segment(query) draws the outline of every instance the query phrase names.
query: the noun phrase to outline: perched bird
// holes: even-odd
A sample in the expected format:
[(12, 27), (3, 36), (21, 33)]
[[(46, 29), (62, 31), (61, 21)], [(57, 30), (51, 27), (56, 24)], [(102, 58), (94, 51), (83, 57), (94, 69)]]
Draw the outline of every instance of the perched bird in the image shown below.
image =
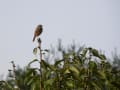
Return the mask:
[(34, 43), (35, 38), (39, 36), (42, 32), (43, 30), (42, 25), (38, 25), (35, 30), (33, 40)]

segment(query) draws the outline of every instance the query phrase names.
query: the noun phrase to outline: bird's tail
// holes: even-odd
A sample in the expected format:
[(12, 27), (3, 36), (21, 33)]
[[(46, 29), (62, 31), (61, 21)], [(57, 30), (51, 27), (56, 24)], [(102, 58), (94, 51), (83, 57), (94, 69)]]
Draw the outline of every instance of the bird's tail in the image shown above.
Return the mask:
[(36, 36), (34, 34), (33, 41), (34, 43)]

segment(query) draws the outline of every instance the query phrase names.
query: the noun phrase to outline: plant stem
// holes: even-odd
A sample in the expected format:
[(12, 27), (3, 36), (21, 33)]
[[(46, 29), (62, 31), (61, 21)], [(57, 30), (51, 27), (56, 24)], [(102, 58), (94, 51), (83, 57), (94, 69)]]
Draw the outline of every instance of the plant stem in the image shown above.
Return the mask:
[(44, 86), (42, 82), (42, 64), (41, 66), (42, 62), (42, 54), (41, 43), (41, 39), (39, 37), (38, 41), (39, 47), (38, 45), (40, 52), (40, 90), (44, 90)]
[(16, 68), (14, 61), (11, 61), (13, 68), (13, 76), (15, 80), (16, 86), (18, 89), (19, 90), (20, 90), (16, 76), (16, 71), (15, 66)]

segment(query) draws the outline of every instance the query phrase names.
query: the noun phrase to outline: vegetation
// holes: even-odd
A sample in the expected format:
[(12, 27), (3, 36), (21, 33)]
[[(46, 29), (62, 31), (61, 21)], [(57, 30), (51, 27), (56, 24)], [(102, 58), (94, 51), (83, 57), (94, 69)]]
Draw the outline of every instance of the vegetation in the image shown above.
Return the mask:
[[(13, 69), (9, 71), (8, 79), (5, 81), (0, 81), (0, 90), (119, 90), (120, 86), (120, 71), (119, 69), (115, 69), (107, 60), (105, 55), (101, 53), (96, 49), (89, 47), (79, 47), (77, 50), (74, 44), (69, 48), (67, 50), (62, 47), (61, 42), (59, 42), (57, 51), (53, 50), (46, 50), (48, 49), (42, 50), (40, 44), (42, 43), (39, 41), (38, 40), (39, 46), (33, 50), (34, 54), (40, 54), (40, 55), (41, 59), (40, 60), (38, 59), (33, 60), (23, 69), (22, 69), (18, 67), (16, 68), (15, 64), (13, 61), (11, 62), (13, 67)], [(58, 55), (57, 58), (52, 58), (53, 61), (54, 59), (54, 64), (50, 64), (48, 59), (50, 58), (48, 57), (44, 60), (41, 55), (46, 54), (46, 53), (55, 55), (56, 54)], [(37, 68), (33, 68), (31, 65), (36, 62), (37, 62), (41, 65)], [(59, 53), (60, 55), (57, 54)], [(39, 51), (40, 49), (40, 53)]]

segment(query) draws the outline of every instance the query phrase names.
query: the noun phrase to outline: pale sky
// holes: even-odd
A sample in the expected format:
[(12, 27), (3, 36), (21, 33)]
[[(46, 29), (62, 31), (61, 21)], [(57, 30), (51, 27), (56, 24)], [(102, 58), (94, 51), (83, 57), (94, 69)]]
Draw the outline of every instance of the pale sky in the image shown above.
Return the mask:
[(62, 40), (64, 45), (66, 45), (71, 44), (74, 39), (76, 43), (81, 45), (85, 44), (87, 46), (91, 46), (100, 50), (100, 49), (104, 51), (105, 51), (106, 56), (110, 56), (112, 51), (114, 51), (114, 48), (117, 48), (117, 50), (120, 54), (120, 4), (120, 0), (0, 0), (0, 39), (1, 43), (0, 48), (0, 75), (3, 74), (5, 75), (8, 71), (7, 71), (10, 67), (11, 69), (10, 60), (14, 60), (17, 65), (24, 66), (34, 58), (35, 58), (32, 52), (33, 48), (37, 45), (36, 44), (32, 42), (33, 34), (35, 27), (39, 24), (43, 24), (44, 31), (41, 36), (43, 43), (42, 42), (43, 48), (49, 48), (51, 44), (56, 46), (57, 42), (57, 41), (60, 37)]

